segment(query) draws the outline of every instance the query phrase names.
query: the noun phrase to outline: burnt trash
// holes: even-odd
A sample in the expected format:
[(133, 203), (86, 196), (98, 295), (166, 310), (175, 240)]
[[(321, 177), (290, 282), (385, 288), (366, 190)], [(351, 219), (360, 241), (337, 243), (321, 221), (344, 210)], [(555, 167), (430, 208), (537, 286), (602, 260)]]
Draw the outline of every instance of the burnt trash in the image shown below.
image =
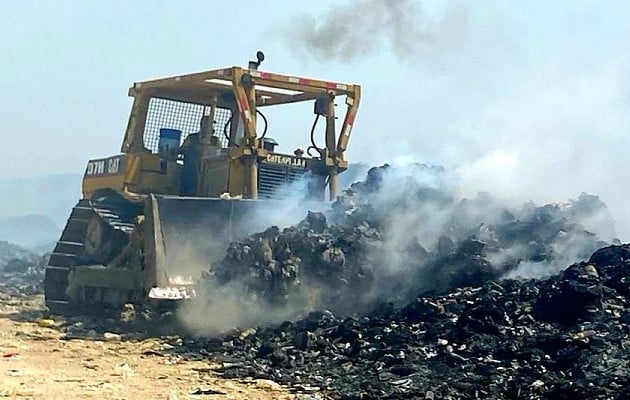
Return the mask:
[(596, 269), (592, 264), (580, 263), (571, 266), (563, 272), (562, 278), (541, 297), (534, 307), (537, 317), (547, 321), (568, 324), (573, 324), (577, 322), (591, 314), (603, 312), (603, 285)]
[(48, 255), (41, 255), (9, 243), (0, 241), (0, 291), (12, 295), (33, 295), (43, 293), (43, 280), (48, 259)]
[[(605, 242), (578, 222), (588, 220), (592, 213), (601, 213), (605, 206), (598, 198), (584, 194), (577, 200), (564, 204), (547, 204), (539, 207), (530, 202), (519, 208), (508, 209), (487, 193), (481, 193), (470, 199), (456, 200), (442, 180), (443, 169), (424, 165), (417, 165), (401, 172), (396, 167), (386, 166), (371, 168), (364, 181), (355, 183), (341, 195), (327, 212), (309, 212), (301, 222), (284, 229), (274, 227), (231, 243), (224, 259), (214, 265), (205, 284), (210, 288), (235, 283), (244, 288), (243, 300), (277, 306), (290, 304), (297, 309), (294, 318), (307, 308), (329, 309), (340, 315), (369, 310), (382, 301), (404, 305), (420, 292), (442, 292), (464, 286), (478, 286), (507, 275), (550, 275), (576, 261), (584, 261)], [(428, 177), (426, 183), (419, 176)], [(435, 213), (440, 215), (436, 224)]]
[(25, 259), (17, 258), (9, 260), (6, 264), (4, 268), (4, 272), (9, 273), (14, 273), (25, 272), (33, 265), (29, 260)]
[(329, 398), (350, 399), (390, 398), (479, 399), (621, 398), (628, 385), (629, 309), (630, 245), (610, 246), (585, 226), (594, 214), (606, 209), (596, 196), (583, 195), (564, 204), (525, 204), (520, 208), (506, 208), (486, 192), (469, 199), (457, 200), (440, 180), (442, 170), (418, 165), (402, 176), (391, 166), (370, 169), (365, 181), (352, 184), (325, 213), (309, 213), (303, 221), (284, 229), (274, 227), (231, 243), (225, 258), (214, 266), (206, 283), (210, 288), (239, 283), (241, 300), (249, 306), (262, 304), (261, 310), (292, 310), (275, 323), (266, 321), (245, 337), (225, 332), (220, 341), (196, 338), (180, 351), (232, 359), (238, 367), (218, 369), (225, 376), (269, 379), (286, 385), (299, 394), (306, 386), (320, 388)]
[[(211, 355), (219, 353), (240, 361), (235, 367), (218, 369), (226, 377), (248, 377), (268, 379), (280, 382), (298, 394), (306, 384), (324, 390), (328, 398), (343, 399), (476, 398), (556, 399), (565, 398), (621, 399), (628, 390), (630, 379), (627, 349), (630, 344), (630, 331), (623, 319), (605, 311), (611, 305), (628, 315), (630, 299), (612, 287), (630, 275), (630, 270), (623, 259), (615, 256), (622, 249), (606, 248), (586, 262), (572, 264), (561, 273), (542, 279), (488, 281), (477, 287), (461, 287), (437, 294), (422, 294), (402, 308), (385, 302), (364, 314), (342, 317), (328, 311), (312, 312), (297, 321), (259, 328), (242, 340), (236, 340), (236, 335), (222, 339), (235, 344), (215, 351), (201, 339), (191, 342), (184, 352), (194, 352), (204, 348)], [(254, 357), (249, 357), (250, 349), (258, 349)], [(600, 265), (606, 265), (606, 274)]]

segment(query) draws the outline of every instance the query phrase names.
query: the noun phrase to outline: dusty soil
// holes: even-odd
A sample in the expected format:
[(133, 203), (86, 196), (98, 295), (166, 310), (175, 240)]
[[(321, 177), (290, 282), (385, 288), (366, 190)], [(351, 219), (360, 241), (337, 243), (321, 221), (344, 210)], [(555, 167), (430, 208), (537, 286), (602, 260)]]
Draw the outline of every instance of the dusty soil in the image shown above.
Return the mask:
[(49, 399), (165, 399), (172, 400), (195, 399), (290, 399), (295, 398), (275, 382), (263, 380), (228, 380), (217, 377), (213, 372), (213, 365), (202, 361), (184, 361), (162, 351), (166, 345), (163, 338), (140, 337), (134, 340), (122, 340), (118, 337), (108, 340), (98, 340), (102, 335), (97, 338), (68, 338), (60, 328), (61, 322), (55, 321), (54, 326), (39, 326), (51, 321), (42, 321), (46, 314), (42, 296), (11, 297), (0, 292), (0, 398)]

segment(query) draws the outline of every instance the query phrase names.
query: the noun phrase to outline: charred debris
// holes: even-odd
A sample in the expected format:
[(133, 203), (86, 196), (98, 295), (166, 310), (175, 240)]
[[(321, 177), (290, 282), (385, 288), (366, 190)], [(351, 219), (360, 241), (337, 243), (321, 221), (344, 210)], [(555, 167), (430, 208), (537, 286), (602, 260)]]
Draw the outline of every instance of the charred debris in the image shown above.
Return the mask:
[[(517, 209), (506, 207), (484, 192), (469, 200), (459, 200), (444, 182), (442, 169), (419, 165), (403, 168), (385, 166), (371, 169), (363, 182), (356, 183), (342, 194), (327, 213), (310, 212), (302, 222), (285, 229), (273, 227), (230, 244), (223, 261), (209, 267), (202, 284), (208, 295), (222, 288), (237, 289), (241, 309), (281, 310), (282, 320), (243, 324), (217, 334), (184, 335), (170, 351), (182, 359), (208, 359), (220, 364), (215, 371), (227, 378), (264, 378), (286, 385), (304, 398), (363, 399), (630, 399), (629, 351), (630, 347), (630, 247), (612, 240), (612, 220), (604, 204), (595, 196), (584, 194), (567, 203), (538, 206), (530, 202)], [(39, 294), (46, 259), (0, 244), (0, 289), (7, 294)]]
[(333, 205), (330, 213), (310, 213), (300, 224), (281, 230), (275, 227), (231, 244), (224, 259), (206, 276), (208, 289), (238, 283), (243, 304), (265, 303), (268, 307), (291, 307), (295, 316), (279, 323), (256, 328), (244, 326), (221, 335), (187, 340), (179, 350), (189, 357), (208, 357), (224, 361), (218, 372), (229, 378), (253, 377), (271, 379), (302, 393), (324, 393), (327, 398), (356, 399), (511, 399), (621, 399), (630, 396), (629, 334), (630, 246), (608, 243), (585, 227), (595, 221), (612, 226), (606, 207), (597, 197), (585, 194), (568, 203), (539, 206), (529, 203), (516, 210), (500, 206), (491, 196), (482, 193), (472, 200), (457, 201), (437, 178), (444, 171), (420, 165), (401, 173), (391, 166), (370, 169), (366, 181), (352, 185)]

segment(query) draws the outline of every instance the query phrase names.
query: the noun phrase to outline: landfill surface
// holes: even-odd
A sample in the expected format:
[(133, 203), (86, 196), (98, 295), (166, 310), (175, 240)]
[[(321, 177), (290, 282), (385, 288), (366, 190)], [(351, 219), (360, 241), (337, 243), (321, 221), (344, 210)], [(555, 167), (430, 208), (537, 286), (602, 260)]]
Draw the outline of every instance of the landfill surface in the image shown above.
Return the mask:
[(273, 227), (230, 244), (224, 259), (208, 271), (206, 285), (210, 301), (218, 301), (211, 295), (224, 296), (222, 289), (226, 287), (240, 295), (240, 301), (285, 312), (286, 317), (294, 317), (310, 310), (328, 310), (340, 315), (368, 311), (381, 302), (390, 302), (402, 306), (423, 292), (440, 292), (464, 286), (475, 286), (508, 276), (543, 276), (559, 272), (572, 262), (586, 260), (597, 249), (610, 243), (588, 229), (580, 222), (598, 220), (600, 225), (612, 225), (605, 205), (595, 196), (584, 194), (569, 203), (538, 206), (529, 202), (517, 208), (504, 206), (485, 192), (473, 198), (457, 200), (444, 182), (443, 169), (421, 165), (391, 167), (387, 165), (369, 170), (366, 180), (355, 184), (333, 203), (329, 213), (309, 212), (304, 220), (284, 230)]
[(6, 295), (11, 294), (21, 295), (42, 293), (44, 274), (48, 259), (47, 255), (40, 255), (12, 244), (5, 241), (0, 241), (0, 291)]
[(231, 243), (220, 263), (206, 267), (199, 298), (178, 312), (161, 314), (131, 304), (113, 314), (64, 318), (49, 315), (43, 306), (41, 290), (46, 258), (0, 241), (0, 377), (0, 395), (39, 398), (77, 386), (76, 398), (189, 398), (412, 399), (630, 399), (630, 325), (630, 245), (615, 240), (610, 215), (598, 197), (584, 194), (564, 204), (507, 206), (484, 192), (465, 200), (457, 196), (439, 168), (417, 165), (403, 170), (388, 166), (371, 169), (364, 181), (354, 184), (325, 212), (309, 212), (302, 221), (284, 229), (274, 227)]
[(34, 400), (66, 399), (71, 400), (96, 399), (151, 399), (184, 400), (213, 398), (238, 399), (286, 400), (300, 398), (278, 383), (263, 379), (225, 379), (214, 370), (219, 366), (208, 359), (188, 360), (173, 353), (172, 349), (182, 344), (182, 337), (158, 332), (139, 318), (137, 324), (133, 318), (134, 308), (129, 306), (118, 315), (83, 316), (71, 318), (50, 315), (44, 305), (42, 282), (47, 258), (6, 242), (0, 242), (0, 398)]
[(396, 399), (409, 398), (460, 399), (492, 398), (545, 399), (624, 399), (630, 396), (629, 333), (630, 245), (606, 247), (595, 252), (588, 262), (574, 264), (558, 275), (545, 279), (488, 281), (479, 287), (463, 287), (438, 295), (421, 296), (398, 310), (388, 303), (363, 316), (340, 318), (328, 311), (312, 312), (302, 319), (267, 328), (238, 332), (221, 338), (198, 340), (191, 344), (199, 352), (225, 361), (221, 370), (226, 377), (234, 378), (246, 376), (269, 379), (292, 386), (298, 391), (327, 391), (331, 398), (352, 399)]

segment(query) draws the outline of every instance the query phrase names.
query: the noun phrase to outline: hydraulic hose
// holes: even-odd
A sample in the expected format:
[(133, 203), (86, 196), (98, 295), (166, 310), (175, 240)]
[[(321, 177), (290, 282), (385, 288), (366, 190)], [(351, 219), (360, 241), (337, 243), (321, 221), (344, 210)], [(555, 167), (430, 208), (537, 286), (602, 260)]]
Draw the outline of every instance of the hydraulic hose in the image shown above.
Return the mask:
[[(225, 124), (223, 128), (223, 133), (228, 143), (228, 146), (235, 145), (233, 146), (239, 147), (239, 145), (231, 141), (228, 132), (227, 133), (228, 126), (230, 126), (233, 120), (234, 115), (231, 115), (227, 122)], [(266, 117), (261, 111), (257, 110), (257, 114), (259, 114), (262, 118), (264, 122), (264, 128), (263, 133), (260, 138), (261, 140), (266, 136), (268, 129), (268, 121)]]
[(258, 109), (256, 109), (256, 113), (260, 115), (262, 118), (265, 124), (263, 132), (260, 138), (261, 140), (264, 139), (265, 136), (268, 130), (268, 121), (265, 115)]
[(234, 115), (232, 114), (225, 124), (223, 128), (223, 133), (225, 138), (226, 138), (228, 145), (229, 146), (236, 145), (234, 146), (239, 147), (238, 144), (235, 144), (231, 142), (229, 135), (227, 131), (228, 126), (230, 126), (232, 122)]
[(322, 151), (323, 150), (316, 145), (314, 136), (315, 134), (315, 130), (320, 116), (321, 115), (317, 114), (311, 129), (310, 136), (311, 145), (307, 149), (307, 154), (312, 157), (311, 150), (313, 149), (317, 150), (321, 157)]

